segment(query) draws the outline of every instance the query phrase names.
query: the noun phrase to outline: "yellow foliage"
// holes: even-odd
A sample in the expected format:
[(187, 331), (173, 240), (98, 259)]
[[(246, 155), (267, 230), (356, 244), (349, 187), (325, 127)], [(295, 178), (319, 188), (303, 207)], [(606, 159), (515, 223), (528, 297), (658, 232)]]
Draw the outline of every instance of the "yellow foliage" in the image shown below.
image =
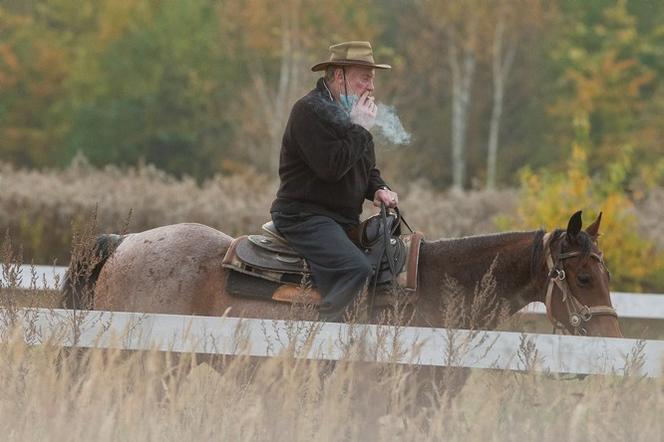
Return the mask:
[(581, 144), (574, 144), (565, 172), (559, 173), (543, 171), (538, 174), (528, 168), (521, 172), (521, 196), (517, 212), (517, 219), (503, 219), (499, 222), (503, 228), (525, 228), (542, 227), (548, 230), (566, 227), (569, 218), (576, 210), (584, 210), (585, 224), (589, 225), (602, 210), (602, 218), (600, 230), (600, 245), (612, 274), (612, 289), (639, 290), (657, 285), (657, 280), (664, 272), (664, 254), (656, 250), (654, 245), (642, 238), (637, 230), (637, 220), (633, 203), (622, 190), (620, 182), (625, 176), (625, 170), (630, 164), (628, 153), (617, 162), (608, 166), (608, 178), (603, 180), (593, 179), (588, 174), (586, 149)]

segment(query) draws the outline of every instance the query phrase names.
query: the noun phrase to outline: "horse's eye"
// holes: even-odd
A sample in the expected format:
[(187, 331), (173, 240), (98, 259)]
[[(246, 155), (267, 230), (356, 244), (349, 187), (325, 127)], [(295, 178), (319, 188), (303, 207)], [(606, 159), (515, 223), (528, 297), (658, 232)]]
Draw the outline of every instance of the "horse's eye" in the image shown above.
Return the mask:
[(589, 285), (591, 281), (591, 276), (587, 274), (580, 274), (576, 277), (578, 284), (582, 286)]

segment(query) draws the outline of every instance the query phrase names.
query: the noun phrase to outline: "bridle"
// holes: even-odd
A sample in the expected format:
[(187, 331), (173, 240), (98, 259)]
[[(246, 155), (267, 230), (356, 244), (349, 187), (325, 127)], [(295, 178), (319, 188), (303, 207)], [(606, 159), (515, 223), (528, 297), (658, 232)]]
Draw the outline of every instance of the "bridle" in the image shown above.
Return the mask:
[[(565, 259), (581, 255), (582, 251), (576, 251), (560, 253), (554, 258), (551, 248), (554, 232), (548, 232), (543, 239), (543, 250), (547, 265), (549, 282), (547, 287), (545, 301), (547, 316), (554, 328), (554, 334), (557, 330), (570, 331), (568, 327), (553, 316), (552, 303), (554, 288), (558, 288), (567, 311), (569, 322), (573, 329), (573, 333), (579, 335), (587, 335), (585, 324), (595, 316), (612, 316), (617, 318), (617, 314), (614, 308), (606, 305), (598, 306), (588, 306), (579, 301), (572, 293), (569, 286), (563, 264)], [(601, 255), (591, 251), (590, 256), (595, 259), (608, 271)], [(563, 232), (559, 238), (563, 237), (567, 233)]]

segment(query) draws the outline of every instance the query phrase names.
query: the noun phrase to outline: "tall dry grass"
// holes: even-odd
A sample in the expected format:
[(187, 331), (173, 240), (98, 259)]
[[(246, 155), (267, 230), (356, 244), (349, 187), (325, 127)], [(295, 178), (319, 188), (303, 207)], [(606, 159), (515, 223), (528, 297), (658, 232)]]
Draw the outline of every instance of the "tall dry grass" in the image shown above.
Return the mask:
[[(149, 165), (123, 169), (111, 166), (100, 169), (95, 168), (80, 156), (65, 170), (18, 170), (7, 164), (0, 164), (0, 227), (3, 232), (9, 227), (16, 243), (22, 244), (25, 262), (51, 263), (55, 257), (61, 264), (68, 262), (72, 233), (83, 226), (93, 210), (97, 207), (97, 225), (100, 232), (118, 232), (130, 218), (128, 231), (135, 232), (173, 223), (196, 222), (211, 226), (234, 236), (259, 230), (262, 223), (269, 220), (269, 208), (278, 188), (278, 180), (249, 172), (230, 176), (217, 176), (200, 184), (189, 178), (177, 179)], [(493, 219), (497, 214), (514, 206), (516, 193), (510, 191), (490, 192), (472, 192), (461, 195), (451, 195), (434, 191), (421, 183), (393, 185), (401, 195), (400, 200), (409, 222), (413, 227), (426, 233), (428, 237), (459, 236), (495, 230)], [(367, 203), (367, 215), (372, 205)]]
[[(69, 263), (73, 233), (81, 230), (96, 207), (97, 226), (98, 232), (137, 232), (164, 225), (183, 222), (199, 222), (234, 236), (259, 231), (261, 224), (269, 219), (269, 208), (278, 187), (278, 180), (248, 172), (227, 176), (217, 176), (200, 184), (189, 178), (177, 179), (149, 165), (123, 169), (113, 166), (97, 169), (80, 156), (65, 170), (18, 170), (7, 164), (0, 164), (0, 230), (9, 229), (16, 243), (22, 246), (24, 261), (49, 264), (56, 260), (61, 264)], [(496, 191), (471, 191), (463, 193), (440, 192), (421, 182), (403, 183), (393, 180), (390, 185), (400, 194), (400, 205), (411, 227), (426, 233), (426, 238), (457, 237), (498, 231), (496, 219), (505, 219), (516, 210), (518, 191), (509, 189)], [(636, 213), (641, 234), (664, 250), (664, 232), (661, 224), (664, 190), (655, 188), (637, 202)], [(365, 217), (374, 209), (370, 202), (365, 202)], [(655, 286), (664, 286), (662, 278)]]
[[(61, 441), (192, 440), (278, 441), (497, 440), (579, 441), (596, 440), (661, 440), (664, 428), (661, 412), (664, 406), (664, 381), (660, 378), (596, 376), (564, 381), (530, 372), (473, 371), (463, 385), (450, 395), (449, 382), (457, 381), (443, 369), (428, 369), (386, 364), (382, 365), (343, 361), (335, 363), (299, 360), (288, 356), (261, 360), (241, 357), (202, 361), (194, 355), (152, 352), (128, 353), (115, 350), (63, 350), (52, 344), (32, 347), (25, 345), (22, 333), (5, 334), (0, 345), (0, 431), (6, 441)], [(529, 349), (523, 358), (532, 358), (535, 349)]]

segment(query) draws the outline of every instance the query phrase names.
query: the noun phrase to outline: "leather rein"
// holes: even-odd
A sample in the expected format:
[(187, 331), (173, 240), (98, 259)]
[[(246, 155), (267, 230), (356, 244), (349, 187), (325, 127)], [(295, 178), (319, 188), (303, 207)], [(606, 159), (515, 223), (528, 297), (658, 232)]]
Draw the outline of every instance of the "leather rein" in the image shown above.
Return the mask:
[[(563, 263), (565, 259), (582, 255), (580, 251), (561, 253), (554, 259), (551, 244), (553, 237), (553, 231), (544, 235), (543, 242), (549, 280), (546, 292), (545, 301), (547, 316), (554, 328), (554, 334), (557, 330), (570, 331), (568, 327), (553, 316), (552, 307), (554, 288), (557, 287), (562, 297), (562, 301), (567, 310), (569, 323), (573, 329), (573, 333), (579, 335), (587, 335), (585, 324), (595, 316), (612, 316), (617, 318), (617, 314), (614, 308), (606, 305), (594, 306), (587, 306), (577, 299), (571, 292), (566, 276)], [(608, 271), (601, 255), (591, 251), (590, 256), (598, 261)]]

